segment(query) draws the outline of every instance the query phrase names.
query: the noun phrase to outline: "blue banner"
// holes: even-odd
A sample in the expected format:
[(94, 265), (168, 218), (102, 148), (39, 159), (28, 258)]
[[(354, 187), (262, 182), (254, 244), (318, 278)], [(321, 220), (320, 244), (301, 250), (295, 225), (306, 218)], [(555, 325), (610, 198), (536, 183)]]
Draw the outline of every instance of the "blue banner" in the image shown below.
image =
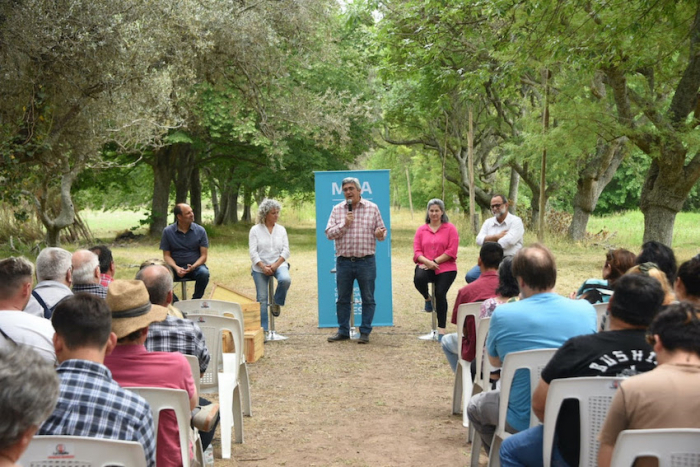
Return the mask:
[[(317, 251), (318, 305), (319, 327), (337, 327), (336, 307), (337, 293), (335, 277), (335, 242), (327, 239), (325, 229), (333, 207), (337, 204), (345, 200), (341, 186), (342, 180), (347, 177), (355, 177), (359, 179), (362, 190), (362, 197), (377, 204), (387, 230), (387, 237), (384, 241), (376, 243), (376, 257), (377, 275), (375, 291), (376, 309), (372, 326), (393, 326), (392, 282), (391, 273), (391, 239), (389, 170), (377, 170), (375, 171), (349, 171), (315, 172), (316, 218)], [(357, 328), (361, 322), (361, 298), (359, 289), (356, 282), (353, 289), (354, 302), (354, 321)]]

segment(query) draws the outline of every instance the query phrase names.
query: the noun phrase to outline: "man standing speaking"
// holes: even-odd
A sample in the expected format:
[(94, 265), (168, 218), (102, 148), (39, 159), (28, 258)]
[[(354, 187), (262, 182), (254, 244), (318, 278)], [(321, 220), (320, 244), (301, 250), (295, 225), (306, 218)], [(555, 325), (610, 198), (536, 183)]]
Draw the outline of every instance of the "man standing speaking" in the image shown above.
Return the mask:
[(375, 239), (382, 242), (386, 237), (387, 231), (377, 205), (361, 197), (361, 186), (358, 178), (348, 177), (342, 180), (342, 189), (345, 199), (333, 208), (325, 230), (327, 238), (335, 241), (336, 261), (336, 276), (338, 295), (336, 306), (338, 325), (338, 333), (328, 338), (329, 343), (350, 339), (349, 321), (351, 312), (351, 302), (354, 281), (357, 280), (361, 295), (362, 305), (362, 320), (358, 343), (365, 344), (369, 341), (376, 304), (374, 298), (376, 274)]

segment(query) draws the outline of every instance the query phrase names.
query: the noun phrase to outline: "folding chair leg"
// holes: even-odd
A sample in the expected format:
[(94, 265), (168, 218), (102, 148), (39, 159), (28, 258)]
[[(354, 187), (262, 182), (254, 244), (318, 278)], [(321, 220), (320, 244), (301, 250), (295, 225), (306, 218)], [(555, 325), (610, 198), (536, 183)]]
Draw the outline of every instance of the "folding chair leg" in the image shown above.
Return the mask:
[(243, 405), (243, 414), (249, 417), (252, 417), (251, 398), (248, 372), (246, 363), (239, 366), (239, 387), (241, 388)]
[(461, 365), (458, 364), (456, 369), (455, 376), (453, 392), (452, 414), (462, 414), (462, 394), (463, 390), (462, 379), (462, 370)]
[(472, 437), (471, 463), (470, 466), (473, 467), (479, 467), (479, 458), (481, 450), (482, 445), (482, 441), (480, 436), (477, 432)]

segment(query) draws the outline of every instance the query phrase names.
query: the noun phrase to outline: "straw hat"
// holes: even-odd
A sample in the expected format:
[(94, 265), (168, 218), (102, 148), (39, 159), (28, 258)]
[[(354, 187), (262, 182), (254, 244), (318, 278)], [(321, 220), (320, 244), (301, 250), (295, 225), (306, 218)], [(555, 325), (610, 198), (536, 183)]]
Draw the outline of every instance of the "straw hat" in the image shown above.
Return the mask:
[(149, 295), (144, 282), (137, 280), (115, 280), (109, 284), (106, 302), (112, 313), (112, 331), (120, 338), (125, 337), (135, 331), (143, 328), (154, 322), (164, 321), (167, 315), (167, 308), (150, 303)]

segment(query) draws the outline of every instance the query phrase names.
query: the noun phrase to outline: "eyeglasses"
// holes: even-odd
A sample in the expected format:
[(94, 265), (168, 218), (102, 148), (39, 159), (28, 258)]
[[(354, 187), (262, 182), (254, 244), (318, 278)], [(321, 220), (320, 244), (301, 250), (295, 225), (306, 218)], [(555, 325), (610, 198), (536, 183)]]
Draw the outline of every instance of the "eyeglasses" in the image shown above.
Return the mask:
[(497, 204), (491, 204), (491, 209), (497, 209), (501, 207), (505, 203), (501, 203)]

